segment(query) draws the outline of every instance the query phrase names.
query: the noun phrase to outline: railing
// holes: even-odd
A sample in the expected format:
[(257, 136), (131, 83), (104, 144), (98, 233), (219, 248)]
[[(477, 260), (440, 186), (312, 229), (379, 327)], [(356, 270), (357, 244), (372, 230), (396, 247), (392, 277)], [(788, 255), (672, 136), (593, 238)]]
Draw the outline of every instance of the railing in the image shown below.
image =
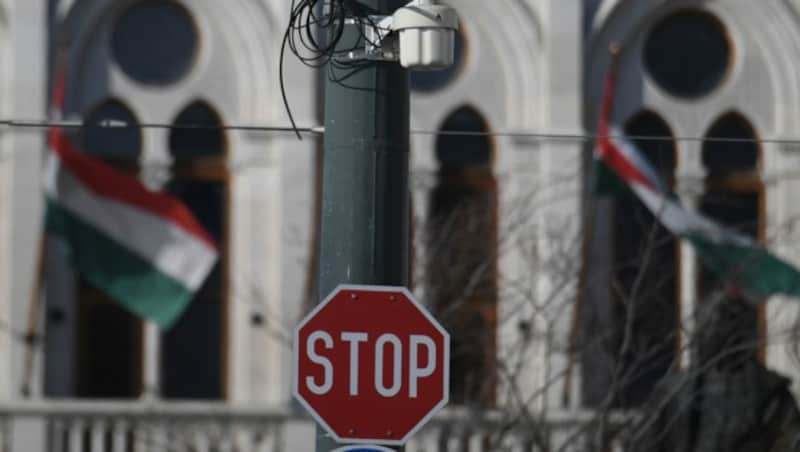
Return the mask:
[[(314, 451), (314, 424), (309, 418), (285, 408), (235, 406), (219, 403), (75, 401), (37, 401), (39, 402), (0, 403), (0, 452), (284, 452)], [(550, 414), (541, 423), (533, 425), (509, 422), (496, 413), (476, 416), (471, 412), (450, 410), (438, 415), (407, 444), (406, 452), (563, 451), (587, 451), (584, 438), (590, 434), (591, 414), (584, 412), (565, 412)], [(621, 450), (620, 445), (610, 444), (604, 450)]]

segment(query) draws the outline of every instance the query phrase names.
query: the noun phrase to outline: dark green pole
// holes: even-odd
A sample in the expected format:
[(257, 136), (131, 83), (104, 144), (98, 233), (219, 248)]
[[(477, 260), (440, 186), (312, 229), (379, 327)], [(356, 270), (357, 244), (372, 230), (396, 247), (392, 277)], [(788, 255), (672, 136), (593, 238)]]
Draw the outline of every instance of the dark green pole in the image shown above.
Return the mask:
[[(340, 283), (407, 286), (409, 281), (409, 198), (408, 175), (409, 131), (409, 93), (407, 72), (397, 62), (343, 61), (341, 55), (326, 71), (325, 96), (325, 127), (321, 227), (319, 294), (323, 299)], [(360, 5), (365, 12), (377, 15), (390, 15), (408, 0), (362, 0), (352, 2)], [(348, 25), (337, 47), (340, 51), (362, 49), (361, 34), (355, 25)], [(318, 426), (316, 452), (327, 452), (342, 446), (334, 441)]]

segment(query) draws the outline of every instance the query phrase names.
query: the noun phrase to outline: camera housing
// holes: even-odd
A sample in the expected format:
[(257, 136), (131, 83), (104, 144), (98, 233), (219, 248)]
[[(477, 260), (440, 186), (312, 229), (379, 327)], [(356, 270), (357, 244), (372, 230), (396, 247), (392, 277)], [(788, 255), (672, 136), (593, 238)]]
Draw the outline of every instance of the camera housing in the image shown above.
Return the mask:
[(458, 16), (454, 8), (423, 0), (410, 3), (393, 13), (391, 29), (398, 35), (399, 61), (403, 67), (413, 70), (440, 70), (453, 64), (454, 54), (455, 33), (459, 26)]

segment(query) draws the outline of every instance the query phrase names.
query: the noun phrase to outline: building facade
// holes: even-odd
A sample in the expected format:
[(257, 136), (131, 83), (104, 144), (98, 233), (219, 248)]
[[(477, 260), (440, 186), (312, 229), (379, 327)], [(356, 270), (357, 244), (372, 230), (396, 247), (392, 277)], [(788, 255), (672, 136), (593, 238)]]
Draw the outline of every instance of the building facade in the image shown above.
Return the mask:
[[(795, 66), (800, 54), (800, 6), (793, 1), (573, 0), (461, 0), (453, 4), (461, 19), (454, 67), (438, 72), (411, 75), (411, 160), (414, 225), (413, 291), (452, 332), (452, 406), (483, 412), (507, 412), (578, 419), (605, 403), (615, 368), (641, 369), (615, 396), (614, 408), (638, 408), (665, 375), (709, 358), (694, 341), (703, 330), (703, 303), (721, 288), (688, 246), (673, 240), (631, 196), (599, 197), (591, 193), (591, 152), (612, 41), (622, 47), (613, 120), (630, 135), (672, 138), (637, 141), (682, 202), (766, 243), (793, 262), (800, 262), (793, 224), (799, 212), (791, 194), (800, 187), (795, 126), (800, 120), (800, 80)], [(50, 85), (57, 70), (67, 74), (65, 117), (96, 125), (114, 121), (131, 127), (87, 127), (73, 131), (72, 138), (88, 152), (186, 202), (220, 245), (221, 260), (178, 325), (167, 333), (132, 316), (85, 283), (64, 261), (58, 241), (42, 237), (43, 197), (40, 184), (45, 145), (43, 132), (9, 127), (0, 140), (0, 322), (0, 393), (0, 403), (124, 400), (125, 404), (203, 402), (234, 408), (253, 405), (286, 408), (289, 418), (298, 412), (290, 397), (291, 329), (317, 298), (315, 279), (321, 155), (321, 137), (222, 127), (289, 124), (281, 99), (277, 62), (291, 4), (275, 0), (4, 0), (0, 10), (0, 118), (41, 119), (48, 115)], [(763, 307), (746, 309), (727, 327), (768, 366), (798, 383), (792, 324), (799, 313), (795, 300), (776, 297)], [(320, 75), (287, 57), (286, 92), (298, 125), (322, 125)], [(23, 338), (34, 305), (33, 318), (44, 338), (30, 346)], [(626, 336), (642, 353), (619, 353)], [(50, 428), (33, 422), (29, 433)]]
[[(798, 260), (791, 225), (796, 212), (790, 195), (793, 191), (793, 125), (798, 111), (795, 96), (788, 94), (797, 88), (791, 55), (797, 38), (794, 2), (766, 2), (755, 7), (745, 2), (603, 2), (589, 20), (583, 91), (586, 106), (584, 125), (589, 132), (597, 121), (604, 80), (609, 64), (608, 44), (615, 41), (623, 46), (618, 77), (620, 90), (612, 118), (631, 136), (668, 136), (674, 139), (658, 141), (639, 140), (640, 145), (685, 205), (690, 206), (721, 222), (763, 242), (792, 261)], [(664, 362), (647, 364), (664, 369), (672, 359), (686, 366), (705, 357), (689, 344), (701, 333), (705, 305), (721, 287), (697, 259), (690, 245), (677, 242), (658, 228), (653, 233), (661, 239), (650, 254), (655, 263), (642, 277), (652, 293), (640, 293), (639, 302), (649, 304), (636, 320), (654, 335), (675, 337)], [(600, 272), (598, 279), (620, 279), (623, 293), (631, 294), (635, 268), (643, 266), (648, 231), (653, 229), (654, 220), (628, 199), (602, 199), (597, 203), (594, 231), (600, 234), (591, 244), (592, 266)], [(794, 379), (798, 371), (790, 347), (784, 341), (796, 312), (794, 301), (774, 297), (764, 306), (737, 317), (740, 340), (755, 344), (762, 361)], [(612, 306), (619, 295), (606, 288), (592, 291), (594, 316), (624, 323)], [(598, 361), (614, 358), (604, 354)], [(643, 343), (655, 339), (641, 336)], [(720, 138), (716, 141), (691, 138)]]

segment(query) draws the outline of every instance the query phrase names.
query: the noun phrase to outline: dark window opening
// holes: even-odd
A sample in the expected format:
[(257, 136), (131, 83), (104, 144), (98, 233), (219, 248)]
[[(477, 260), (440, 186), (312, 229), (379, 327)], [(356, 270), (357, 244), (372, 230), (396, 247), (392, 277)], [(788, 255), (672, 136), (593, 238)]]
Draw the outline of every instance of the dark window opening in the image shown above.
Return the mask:
[(86, 121), (87, 127), (81, 129), (81, 137), (84, 150), (89, 154), (105, 161), (126, 172), (136, 172), (142, 145), (142, 136), (138, 121), (132, 112), (120, 101), (111, 99), (104, 102), (91, 111), (87, 116)]
[(174, 158), (181, 160), (190, 160), (205, 157), (219, 157), (224, 153), (225, 145), (225, 136), (223, 130), (219, 128), (223, 124), (217, 113), (205, 103), (199, 101), (194, 103), (182, 111), (173, 123), (178, 127), (172, 130), (169, 139), (169, 147)]
[[(747, 359), (757, 357), (760, 347), (759, 310), (743, 297), (737, 295), (728, 277), (736, 278), (730, 274), (722, 277), (703, 264), (701, 259), (698, 277), (698, 292), (701, 305), (710, 306), (714, 303), (712, 312), (706, 309), (699, 310), (704, 334), (700, 335), (699, 358), (701, 362), (717, 363), (730, 369), (734, 369), (746, 363)], [(750, 193), (715, 192), (710, 190), (702, 197), (700, 207), (703, 213), (738, 232), (756, 239), (758, 238), (760, 226), (759, 216), (760, 208), (760, 194), (756, 192)]]
[(77, 396), (87, 398), (134, 398), (139, 396), (141, 388), (141, 324), (140, 320), (102, 292), (89, 285), (84, 279), (80, 277), (78, 288), (79, 315), (78, 332), (78, 363)]
[(714, 122), (705, 136), (710, 140), (704, 142), (702, 153), (702, 161), (711, 179), (737, 175), (753, 175), (758, 169), (759, 147), (755, 140), (755, 131), (748, 121), (740, 114), (733, 112), (724, 115)]
[[(142, 382), (141, 378), (142, 360), (142, 323), (137, 316), (131, 313), (110, 297), (90, 284), (84, 277), (78, 275), (77, 288), (78, 317), (77, 332), (77, 371), (76, 392), (78, 397), (95, 398), (134, 398), (140, 395)], [(135, 177), (137, 170), (142, 141), (137, 119), (125, 105), (116, 100), (107, 100), (94, 109), (87, 117), (86, 121), (89, 126), (81, 130), (81, 141), (85, 152)], [(102, 125), (104, 121), (117, 121), (116, 126), (108, 128), (92, 127), (96, 125)]]
[[(702, 157), (707, 173), (705, 194), (700, 199), (700, 210), (711, 218), (742, 234), (758, 240), (761, 236), (763, 187), (758, 174), (760, 151), (755, 130), (745, 118), (737, 113), (729, 113), (724, 115), (711, 126), (707, 134), (709, 138), (736, 138), (744, 141), (730, 142), (709, 140), (703, 143)], [(698, 324), (703, 327), (699, 347), (699, 359), (703, 362), (713, 362), (730, 370), (736, 369), (750, 359), (757, 358), (762, 351), (760, 317), (762, 313), (737, 292), (735, 285), (735, 269), (725, 275), (717, 274), (700, 259), (697, 288), (699, 301)], [(747, 265), (746, 259), (740, 265)]]
[(221, 257), (182, 317), (173, 328), (162, 335), (161, 372), (161, 390), (163, 398), (174, 399), (220, 399), (224, 397), (224, 323), (226, 319), (225, 284), (226, 215), (228, 202), (225, 163), (225, 138), (223, 132), (215, 127), (222, 124), (218, 115), (205, 103), (196, 102), (185, 109), (175, 120), (175, 125), (188, 124), (207, 126), (210, 128), (172, 128), (169, 140), (171, 154), (175, 159), (172, 179), (167, 186), (167, 191), (183, 200), (214, 239), (222, 253)]
[(136, 2), (122, 13), (115, 24), (111, 39), (111, 46), (114, 59), (128, 76), (141, 83), (163, 85), (176, 81), (190, 69), (196, 52), (198, 39), (196, 27), (190, 13), (182, 6), (174, 1), (162, 0), (145, 0)]
[[(429, 257), (426, 274), (432, 276), (426, 283), (435, 312), (451, 335), (451, 400), (456, 403), (492, 405), (495, 398), (497, 296), (497, 189), (491, 166), (491, 141), (485, 136), (439, 135), (436, 144), (436, 152), (439, 162), (438, 180), (430, 199), (427, 253)], [(489, 132), (489, 127), (480, 114), (470, 107), (462, 107), (450, 115), (440, 129), (444, 131)]]
[(683, 10), (665, 17), (652, 28), (645, 43), (644, 54), (645, 67), (654, 81), (669, 93), (680, 97), (695, 98), (705, 95), (717, 87), (728, 72), (732, 51), (725, 27), (716, 17), (705, 11), (693, 10)]
[[(677, 356), (678, 310), (677, 269), (677, 242), (674, 236), (664, 228), (650, 210), (631, 192), (627, 191), (616, 196), (614, 202), (612, 299), (615, 307), (615, 326), (608, 345), (610, 354), (621, 360), (623, 370), (616, 405), (623, 407), (637, 406), (645, 401), (657, 383), (669, 370)], [(667, 140), (644, 138), (632, 139), (646, 159), (659, 174), (664, 183), (672, 186), (676, 164), (676, 152), (671, 130), (656, 113), (645, 111), (635, 116), (626, 124), (625, 134), (632, 137), (668, 137)], [(626, 324), (632, 321), (631, 337), (625, 341)]]

